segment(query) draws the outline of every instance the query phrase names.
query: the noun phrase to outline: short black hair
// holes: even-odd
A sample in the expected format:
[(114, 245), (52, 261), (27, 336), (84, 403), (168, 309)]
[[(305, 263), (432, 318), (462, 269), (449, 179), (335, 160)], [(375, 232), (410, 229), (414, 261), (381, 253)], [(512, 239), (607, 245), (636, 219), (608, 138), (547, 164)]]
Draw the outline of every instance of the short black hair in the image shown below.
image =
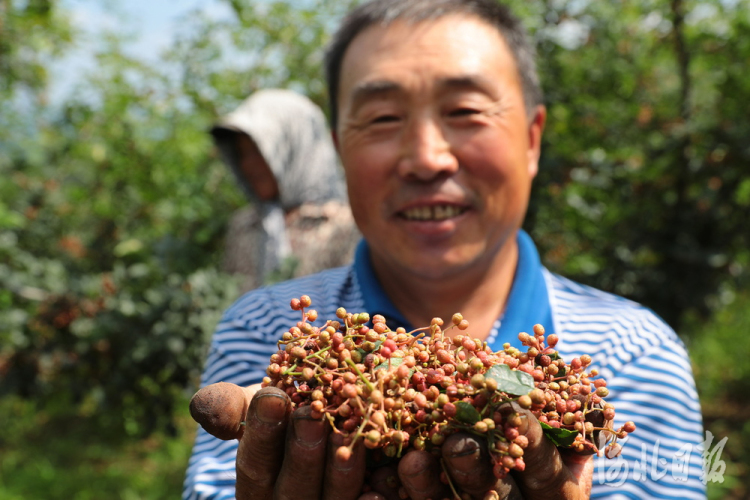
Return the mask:
[(477, 17), (497, 29), (507, 44), (515, 60), (521, 82), (525, 108), (529, 115), (544, 101), (536, 66), (536, 56), (534, 47), (530, 42), (522, 24), (510, 11), (508, 7), (497, 0), (371, 0), (350, 12), (332, 38), (325, 57), (325, 67), (328, 90), (331, 126), (335, 130), (338, 120), (338, 108), (337, 104), (342, 62), (346, 51), (354, 39), (367, 28), (374, 25), (388, 25), (393, 22), (399, 20), (415, 23), (438, 19), (450, 15), (469, 15)]

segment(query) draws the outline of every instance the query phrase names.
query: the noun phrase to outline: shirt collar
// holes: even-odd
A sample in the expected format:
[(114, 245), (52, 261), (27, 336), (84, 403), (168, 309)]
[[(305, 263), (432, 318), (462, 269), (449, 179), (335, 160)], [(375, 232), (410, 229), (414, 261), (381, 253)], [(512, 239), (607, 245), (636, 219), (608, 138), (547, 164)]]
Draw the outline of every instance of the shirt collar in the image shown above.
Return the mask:
[(409, 332), (412, 328), (405, 319), (386, 294), (374, 272), (371, 264), (370, 249), (366, 242), (363, 238), (356, 248), (354, 260), (354, 268), (362, 295), (365, 311), (369, 313), (371, 317), (377, 314), (383, 315), (386, 319), (389, 327), (402, 326)]
[(520, 349), (521, 345), (517, 338), (518, 333), (523, 331), (530, 332), (535, 324), (542, 324), (548, 333), (552, 333), (553, 324), (549, 297), (538, 252), (529, 235), (524, 230), (519, 230), (517, 240), (519, 249), (518, 256), (518, 262), (512, 286), (504, 311), (487, 340), (495, 351), (502, 349), (502, 344), (507, 342)]
[[(494, 351), (500, 350), (505, 342), (520, 348), (520, 342), (516, 339), (519, 332), (532, 330), (534, 324), (541, 323), (548, 332), (552, 332), (553, 323), (550, 304), (539, 255), (535, 246), (529, 235), (524, 230), (519, 230), (517, 238), (519, 253), (518, 262), (511, 290), (506, 305), (505, 311), (497, 321), (487, 340)], [(404, 318), (402, 314), (386, 294), (375, 274), (371, 264), (369, 247), (364, 239), (359, 243), (355, 253), (354, 268), (362, 295), (365, 309), (370, 315), (381, 314), (388, 320), (389, 326), (402, 326), (408, 330), (414, 328)]]

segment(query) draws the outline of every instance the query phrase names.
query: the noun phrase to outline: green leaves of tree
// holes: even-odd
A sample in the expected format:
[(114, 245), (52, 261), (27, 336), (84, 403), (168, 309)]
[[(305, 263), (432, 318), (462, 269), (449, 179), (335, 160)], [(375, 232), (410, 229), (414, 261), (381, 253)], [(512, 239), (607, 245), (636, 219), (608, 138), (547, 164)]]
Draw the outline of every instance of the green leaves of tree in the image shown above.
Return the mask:
[[(743, 61), (750, 59), (750, 2), (703, 0), (699, 2), (658, 0), (619, 2), (527, 2), (542, 7), (542, 14), (528, 18), (533, 24), (548, 112), (541, 163), (525, 226), (538, 242), (545, 265), (573, 279), (632, 298), (652, 308), (678, 331), (687, 311), (704, 318), (722, 304), (723, 290), (748, 282), (749, 244), (745, 222), (750, 216), (744, 170), (750, 158), (745, 139), (750, 133), (745, 104), (750, 96), (750, 83)], [(574, 47), (565, 42), (566, 33), (579, 37)]]
[[(137, 345), (138, 359), (159, 360), (112, 379), (97, 375), (103, 386), (76, 397), (109, 404), (127, 384), (132, 408), (154, 394), (144, 389), (187, 381), (211, 328), (209, 320), (224, 301), (194, 303), (190, 298), (191, 280), (202, 275), (207, 290), (224, 289), (226, 278), (216, 273), (228, 214), (245, 202), (225, 167), (217, 159), (206, 130), (218, 114), (229, 112), (252, 91), (272, 85), (300, 90), (324, 107), (327, 101), (321, 67), (324, 46), (342, 14), (356, 1), (329, 0), (248, 2), (227, 0), (234, 17), (217, 19), (204, 14), (190, 15), (168, 52), (155, 64), (128, 55), (117, 36), (109, 34), (99, 40), (97, 66), (62, 103), (49, 103), (46, 85), (51, 66), (80, 40), (63, 2), (41, 1), (0, 3), (0, 180), (0, 290), (0, 325), (0, 359), (13, 360), (18, 352), (33, 364), (22, 366), (8, 362), (4, 388), (52, 390), (55, 382), (79, 388), (106, 367), (95, 363), (89, 372), (41, 373), (49, 358), (95, 360), (105, 341), (124, 338), (132, 325), (145, 340)], [(525, 226), (535, 238), (546, 266), (571, 278), (642, 301), (675, 326), (686, 313), (708, 314), (747, 280), (750, 257), (747, 223), (750, 218), (750, 185), (747, 181), (750, 84), (746, 63), (750, 58), (750, 1), (689, 3), (658, 0), (619, 2), (565, 2), (510, 0), (511, 6), (529, 26), (537, 46), (548, 114), (541, 164)], [(528, 377), (495, 372), (500, 389), (518, 395), (529, 392)], [(122, 294), (116, 300), (103, 293), (101, 284), (122, 269), (146, 271), (117, 283)], [(64, 314), (101, 299), (104, 308), (91, 317), (81, 314), (67, 327)], [(122, 340), (123, 371), (134, 345)], [(174, 379), (160, 368), (174, 355)], [(183, 320), (206, 330), (184, 329)], [(229, 300), (232, 292), (222, 291), (216, 296)]]

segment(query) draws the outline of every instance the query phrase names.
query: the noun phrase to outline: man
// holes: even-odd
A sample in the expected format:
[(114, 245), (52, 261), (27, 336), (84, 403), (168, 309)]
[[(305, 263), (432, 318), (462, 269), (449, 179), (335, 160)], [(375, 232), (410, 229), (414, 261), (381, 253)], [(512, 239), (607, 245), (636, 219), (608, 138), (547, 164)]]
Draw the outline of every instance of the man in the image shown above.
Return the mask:
[[(322, 319), (332, 318), (337, 307), (383, 315), (399, 326), (426, 326), (435, 315), (446, 318), (459, 311), (471, 321), (470, 335), (484, 339), (496, 350), (538, 322), (560, 335), (559, 350), (564, 359), (588, 353), (606, 380), (619, 423), (632, 419), (638, 426), (619, 461), (562, 454), (542, 436), (538, 422), (528, 413), (522, 430), (530, 440), (524, 456), (526, 470), (495, 483), (481, 454), (481, 443), (460, 434), (443, 446), (443, 459), (454, 483), (466, 496), (482, 499), (489, 489), (507, 498), (704, 498), (699, 445), (702, 431), (700, 410), (685, 350), (674, 332), (645, 307), (571, 282), (544, 270), (530, 238), (520, 230), (538, 163), (545, 115), (532, 55), (521, 28), (504, 7), (491, 0), (388, 0), (365, 3), (347, 18), (334, 39), (327, 61), (334, 139), (345, 170), (353, 215), (364, 237), (353, 265), (249, 293), (228, 310), (215, 335), (203, 383), (226, 381), (246, 386), (261, 379), (280, 332), (299, 319), (288, 307), (289, 298), (309, 294)], [(241, 442), (218, 442), (200, 432), (186, 482), (185, 498), (222, 498), (233, 495), (235, 458), (237, 498), (357, 498), (365, 474), (362, 449), (344, 463), (330, 453), (337, 443), (328, 443), (328, 428), (301, 410), (288, 417), (288, 401), (278, 390), (267, 388), (252, 398)], [(428, 454), (410, 453), (401, 459), (397, 473), (412, 500), (452, 496), (440, 481), (437, 459)], [(393, 498), (386, 487), (366, 494), (365, 498)]]

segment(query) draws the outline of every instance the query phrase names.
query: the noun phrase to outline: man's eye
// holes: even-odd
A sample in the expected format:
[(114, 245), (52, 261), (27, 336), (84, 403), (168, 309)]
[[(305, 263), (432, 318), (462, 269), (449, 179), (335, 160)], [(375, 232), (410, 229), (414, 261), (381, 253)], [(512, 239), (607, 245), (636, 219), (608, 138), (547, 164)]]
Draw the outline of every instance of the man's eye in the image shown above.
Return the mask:
[(399, 117), (396, 115), (382, 115), (375, 117), (372, 121), (371, 119), (371, 123), (389, 123), (394, 122), (399, 120)]
[(474, 114), (478, 114), (479, 112), (478, 110), (471, 108), (458, 108), (449, 112), (449, 116), (454, 117), (458, 117), (469, 116)]

